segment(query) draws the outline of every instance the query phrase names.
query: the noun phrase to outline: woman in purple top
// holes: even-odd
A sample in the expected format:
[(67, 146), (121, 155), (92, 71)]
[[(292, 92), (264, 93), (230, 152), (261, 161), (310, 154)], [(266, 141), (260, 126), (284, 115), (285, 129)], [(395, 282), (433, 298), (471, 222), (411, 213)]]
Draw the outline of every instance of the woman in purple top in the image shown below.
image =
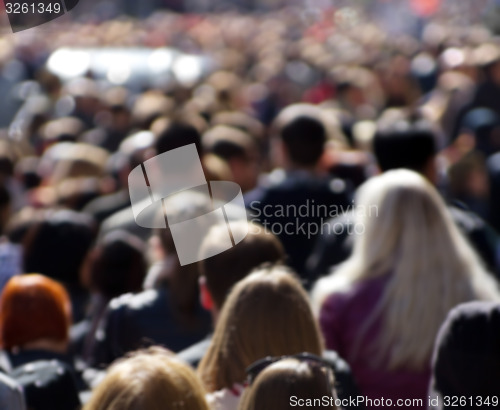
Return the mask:
[(500, 295), (496, 283), (483, 268), (478, 258), (454, 225), (439, 194), (423, 177), (409, 170), (393, 170), (371, 179), (358, 190), (356, 215), (358, 226), (352, 255), (335, 273), (320, 280), (313, 289), (313, 301), (319, 313), (321, 326), (328, 348), (335, 350), (349, 362), (362, 394), (367, 397), (367, 409), (389, 407), (387, 400), (392, 400), (392, 406), (397, 406), (397, 399), (407, 400), (402, 407), (420, 409), (427, 408), (427, 391), (430, 378), (430, 361), (435, 337), (449, 310), (460, 303), (472, 300), (500, 300)]

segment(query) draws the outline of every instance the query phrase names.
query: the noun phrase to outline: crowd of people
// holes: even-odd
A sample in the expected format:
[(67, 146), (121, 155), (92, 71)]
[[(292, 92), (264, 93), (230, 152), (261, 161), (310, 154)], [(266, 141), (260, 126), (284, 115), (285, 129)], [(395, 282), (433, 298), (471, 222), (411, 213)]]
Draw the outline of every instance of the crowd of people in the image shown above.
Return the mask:
[[(333, 409), (406, 407), (411, 409), (486, 408), (500, 405), (500, 40), (484, 25), (463, 26), (445, 12), (422, 22), (419, 32), (395, 35), (356, 8), (320, 9), (290, 6), (265, 13), (222, 13), (205, 15), (158, 13), (140, 21), (124, 17), (102, 22), (99, 18), (51, 23), (39, 37), (35, 30), (0, 37), (0, 234), (0, 408), (11, 410), (164, 410), (276, 410), (311, 406)], [(231, 181), (241, 187), (248, 219), (210, 225), (197, 248), (197, 263), (182, 263), (174, 229), (140, 227), (131, 200), (132, 171), (155, 157), (194, 143), (206, 181)], [(46, 63), (50, 53), (62, 47), (115, 47), (170, 48), (210, 58), (210, 70), (189, 83), (175, 77), (143, 87), (99, 78), (92, 70), (73, 78), (58, 78)], [(187, 189), (162, 200), (170, 225), (215, 212), (211, 199)], [(228, 229), (233, 246), (227, 249)]]

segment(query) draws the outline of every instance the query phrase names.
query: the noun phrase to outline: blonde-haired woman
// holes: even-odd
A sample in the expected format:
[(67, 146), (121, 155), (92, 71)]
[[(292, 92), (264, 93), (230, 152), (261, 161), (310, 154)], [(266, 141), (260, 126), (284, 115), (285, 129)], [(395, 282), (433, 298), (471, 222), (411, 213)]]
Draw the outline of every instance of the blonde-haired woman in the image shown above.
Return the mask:
[(163, 410), (167, 409), (190, 410), (209, 410), (205, 397), (205, 393), (201, 383), (196, 374), (189, 366), (177, 359), (169, 352), (160, 348), (152, 348), (148, 350), (140, 351), (125, 359), (120, 360), (111, 366), (103, 381), (98, 385), (84, 410)]
[[(370, 398), (411, 399), (425, 399), (430, 376), (430, 361), (434, 340), (441, 324), (450, 309), (460, 303), (476, 299), (499, 300), (497, 284), (483, 268), (477, 256), (456, 228), (439, 194), (423, 177), (409, 170), (393, 170), (371, 179), (359, 189), (357, 200), (357, 215), (363, 228), (358, 230), (352, 255), (336, 272), (318, 282), (313, 291), (313, 300), (319, 312), (321, 327), (328, 347), (336, 350), (349, 362), (362, 393)], [(421, 408), (423, 404), (407, 402), (407, 408)]]
[(199, 366), (198, 371), (209, 394), (208, 399), (213, 409), (236, 410), (246, 377), (245, 369), (256, 361), (267, 356), (291, 355), (306, 352), (318, 355), (322, 355), (323, 347), (321, 335), (309, 304), (308, 297), (298, 280), (283, 267), (276, 267), (261, 270), (251, 274), (236, 284), (230, 293), (221, 312), (210, 347)]

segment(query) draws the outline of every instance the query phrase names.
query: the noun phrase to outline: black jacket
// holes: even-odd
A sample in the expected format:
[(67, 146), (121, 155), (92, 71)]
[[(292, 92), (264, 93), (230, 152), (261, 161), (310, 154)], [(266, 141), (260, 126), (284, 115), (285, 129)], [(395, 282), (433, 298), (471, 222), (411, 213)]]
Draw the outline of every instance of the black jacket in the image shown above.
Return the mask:
[(211, 331), (211, 319), (209, 313), (199, 306), (191, 323), (186, 323), (174, 314), (168, 289), (150, 289), (134, 295), (130, 294), (123, 295), (111, 301), (96, 333), (96, 339), (93, 351), (88, 364), (93, 367), (105, 366), (129, 352), (153, 345), (161, 345), (175, 352), (179, 351), (203, 339)]
[(280, 175), (275, 171), (270, 177), (270, 183), (266, 186), (262, 186), (246, 194), (245, 202), (250, 220), (262, 224), (267, 229), (278, 236), (282, 242), (288, 257), (288, 263), (302, 278), (308, 288), (312, 283), (305, 270), (306, 260), (313, 248), (315, 238), (322, 235), (322, 225), (332, 216), (340, 214), (349, 207), (351, 194), (348, 185), (344, 180), (337, 178), (318, 178), (304, 171), (288, 172)]

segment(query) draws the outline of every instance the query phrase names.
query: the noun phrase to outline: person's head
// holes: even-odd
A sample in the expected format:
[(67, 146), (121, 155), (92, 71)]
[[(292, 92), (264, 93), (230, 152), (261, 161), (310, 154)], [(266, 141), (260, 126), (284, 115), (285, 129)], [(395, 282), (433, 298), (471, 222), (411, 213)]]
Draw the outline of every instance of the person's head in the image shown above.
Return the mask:
[[(238, 223), (232, 223), (231, 230), (248, 230), (247, 236), (235, 246), (223, 252), (219, 253), (222, 243), (221, 239), (227, 234), (227, 224), (220, 224), (212, 227), (202, 243), (200, 252), (202, 259), (199, 263), (201, 276), (200, 281), (202, 303), (205, 308), (219, 313), (230, 290), (235, 284), (246, 276), (254, 269), (265, 263), (274, 263), (284, 260), (285, 254), (282, 245), (277, 237), (260, 226), (246, 221)], [(207, 255), (215, 255), (208, 258), (203, 257)]]
[(132, 292), (137, 292), (141, 290), (147, 271), (147, 265), (145, 257), (146, 250), (145, 245), (141, 239), (124, 231), (113, 231), (105, 236), (94, 248), (89, 254), (84, 265), (82, 282), (91, 290), (100, 294), (107, 299), (111, 299), (125, 293)]
[(24, 270), (30, 272), (39, 272), (50, 277), (68, 284), (78, 284), (81, 265), (94, 239), (95, 232), (92, 218), (84, 214), (66, 210), (48, 211), (44, 216), (43, 220), (30, 227), (23, 240), (24, 252), (23, 256)]
[(326, 142), (328, 137), (326, 129), (321, 117), (321, 110), (314, 106), (306, 104), (297, 104), (285, 108), (279, 115), (275, 122), (274, 126), (280, 137), (282, 144), (285, 161), (288, 167), (297, 168), (314, 169), (323, 154)]
[(191, 410), (208, 410), (208, 406), (205, 400), (203, 388), (194, 371), (188, 366), (163, 349), (153, 348), (145, 351), (140, 351), (125, 359), (120, 360), (111, 366), (104, 379), (95, 389), (89, 402), (85, 405), (84, 410), (161, 410), (168, 409)]
[(493, 110), (486, 108), (475, 108), (465, 114), (460, 124), (460, 130), (462, 134), (467, 134), (472, 136), (474, 140), (475, 149), (481, 152), (486, 156), (493, 154), (500, 149), (500, 116)]
[(0, 234), (3, 234), (5, 227), (10, 218), (11, 212), (11, 196), (8, 190), (5, 186), (0, 186)]
[(156, 153), (157, 155), (194, 143), (198, 152), (198, 155), (201, 157), (203, 153), (203, 148), (201, 142), (201, 136), (198, 130), (193, 126), (181, 121), (172, 121), (166, 123), (162, 130), (158, 132), (157, 138), (155, 144)]
[(206, 151), (214, 154), (226, 161), (231, 170), (233, 181), (237, 183), (241, 188), (243, 192), (250, 190), (256, 186), (259, 173), (259, 155), (257, 143), (255, 139), (245, 132), (229, 126), (219, 125), (204, 133), (202, 141)]
[[(489, 208), (490, 216), (489, 221), (495, 229), (500, 232), (500, 214), (497, 209), (500, 209), (500, 152), (488, 158), (487, 164), (488, 174), (489, 174), (490, 186)], [(499, 259), (498, 263), (500, 266), (500, 254), (497, 259)]]
[(496, 395), (499, 386), (500, 374), (500, 307), (499, 303), (471, 302), (457, 307), (451, 311), (440, 329), (435, 346), (433, 358), (433, 374), (431, 386), (432, 390), (442, 396), (462, 395), (487, 397)]
[(236, 383), (243, 383), (245, 379), (245, 369), (254, 362), (267, 356), (276, 356), (296, 354), (303, 352), (321, 355), (323, 348), (323, 343), (309, 304), (308, 296), (299, 281), (285, 267), (275, 266), (262, 269), (249, 275), (236, 284), (231, 291), (221, 312), (210, 347), (200, 364), (198, 370), (204, 384), (209, 392), (231, 387)]
[(400, 119), (387, 125), (381, 124), (374, 137), (373, 142), (373, 150), (380, 169), (384, 172), (389, 170), (403, 168), (412, 170), (421, 174), (428, 178), (431, 182), (435, 183), (437, 178), (435, 165), (434, 161), (437, 150), (436, 135), (428, 123), (420, 121), (412, 122), (404, 119)]
[[(383, 329), (381, 333), (379, 351), (389, 355), (389, 367), (407, 366), (417, 368), (426, 365), (430, 357), (435, 336), (449, 309), (462, 302), (477, 299), (491, 300), (499, 297), (497, 286), (491, 276), (484, 270), (478, 257), (456, 227), (443, 200), (435, 188), (421, 175), (409, 170), (392, 170), (371, 179), (359, 188), (357, 199), (356, 221), (363, 231), (356, 236), (352, 255), (339, 269), (329, 285), (335, 288), (342, 282), (350, 284), (360, 280), (392, 274), (381, 301), (378, 312), (382, 312)], [(326, 293), (334, 289), (318, 283), (318, 291)]]
[(285, 358), (267, 366), (257, 375), (251, 385), (244, 391), (238, 410), (281, 410), (288, 409), (309, 401), (320, 404), (319, 400), (325, 397), (331, 398), (326, 406), (321, 401), (321, 407), (332, 410), (336, 410), (335, 400), (336, 398), (334, 385), (335, 379), (332, 369), (324, 362), (308, 360), (301, 360), (294, 358)]
[(12, 277), (5, 287), (0, 298), (0, 343), (3, 349), (10, 350), (17, 348), (32, 348), (41, 347), (58, 351), (65, 351), (69, 335), (69, 327), (71, 323), (71, 306), (69, 297), (62, 285), (44, 276), (37, 274), (28, 274)]

